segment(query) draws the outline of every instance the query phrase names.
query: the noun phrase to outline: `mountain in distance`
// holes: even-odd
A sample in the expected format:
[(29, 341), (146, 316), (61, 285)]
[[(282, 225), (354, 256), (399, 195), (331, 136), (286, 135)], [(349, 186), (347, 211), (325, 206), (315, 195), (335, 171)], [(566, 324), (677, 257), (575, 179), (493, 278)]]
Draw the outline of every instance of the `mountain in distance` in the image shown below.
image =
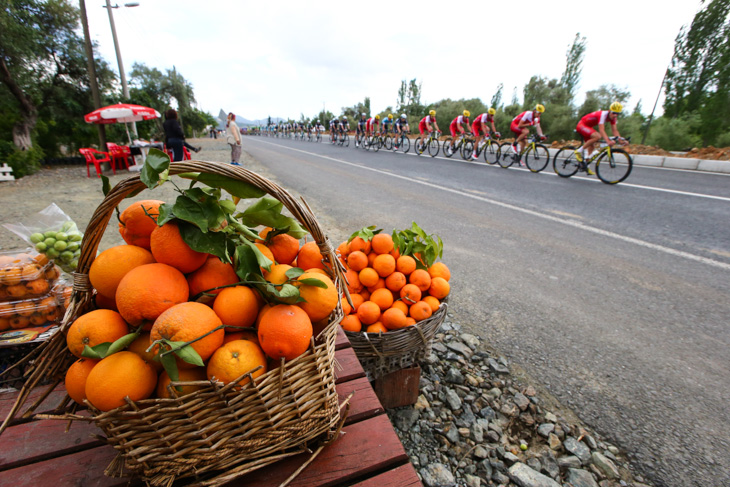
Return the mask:
[[(262, 126), (268, 124), (268, 117), (264, 119), (250, 120), (236, 114), (236, 122), (239, 127), (244, 126)], [(218, 117), (221, 122), (218, 127), (224, 128), (227, 118), (227, 112), (221, 109), (219, 113)], [(278, 117), (271, 117), (272, 123), (277, 123), (286, 119)]]

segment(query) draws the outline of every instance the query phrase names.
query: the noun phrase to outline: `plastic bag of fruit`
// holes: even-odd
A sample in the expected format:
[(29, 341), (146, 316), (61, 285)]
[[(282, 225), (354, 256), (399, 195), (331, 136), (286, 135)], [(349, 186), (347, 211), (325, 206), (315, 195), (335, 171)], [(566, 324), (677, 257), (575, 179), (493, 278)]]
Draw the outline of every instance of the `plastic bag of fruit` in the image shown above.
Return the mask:
[(14, 224), (4, 224), (3, 226), (30, 244), (39, 252), (46, 256), (66, 272), (73, 272), (76, 268), (78, 261), (83, 233), (79, 231), (75, 222), (54, 203), (53, 203), (34, 216), (32, 220)]

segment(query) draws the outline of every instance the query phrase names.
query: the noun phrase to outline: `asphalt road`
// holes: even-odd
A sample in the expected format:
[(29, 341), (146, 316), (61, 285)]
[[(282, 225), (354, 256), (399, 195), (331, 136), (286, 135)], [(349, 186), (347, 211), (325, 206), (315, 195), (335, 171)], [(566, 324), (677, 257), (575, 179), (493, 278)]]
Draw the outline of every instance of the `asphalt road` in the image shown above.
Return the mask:
[(263, 137), (244, 138), (244, 148), (255, 160), (252, 167), (308, 201), (335, 246), (358, 228), (373, 224), (388, 230), (408, 227), (413, 220), (430, 233), (441, 235), (445, 245), (444, 260), (452, 270), (451, 311), (464, 328), (481, 336), (548, 395), (628, 453), (635, 468), (658, 486), (730, 486), (730, 283), (730, 176), (636, 166), (626, 183), (610, 187), (591, 177), (558, 178), (550, 168), (539, 174), (446, 158), (363, 151), (359, 149)]

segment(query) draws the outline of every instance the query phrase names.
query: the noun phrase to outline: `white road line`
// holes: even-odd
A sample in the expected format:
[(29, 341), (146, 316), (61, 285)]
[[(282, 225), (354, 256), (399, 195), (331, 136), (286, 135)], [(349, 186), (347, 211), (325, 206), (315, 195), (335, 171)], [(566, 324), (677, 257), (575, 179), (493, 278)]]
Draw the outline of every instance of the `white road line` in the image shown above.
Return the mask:
[(726, 270), (730, 270), (730, 264), (648, 242), (590, 226), (574, 220), (564, 219), (484, 197), (467, 193), (428, 182), (353, 163), (336, 158), (268, 142), (260, 141), (264, 143), (336, 162), (358, 168), (411, 182), (479, 201), (526, 214), (600, 235), (680, 257), (695, 261)]

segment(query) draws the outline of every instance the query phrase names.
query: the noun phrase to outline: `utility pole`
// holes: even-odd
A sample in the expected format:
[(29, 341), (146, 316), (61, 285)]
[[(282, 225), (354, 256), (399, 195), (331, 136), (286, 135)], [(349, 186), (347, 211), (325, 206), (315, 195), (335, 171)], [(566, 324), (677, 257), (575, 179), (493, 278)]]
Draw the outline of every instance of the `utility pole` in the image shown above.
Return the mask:
[[(112, 9), (120, 7), (117, 5), (112, 6), (110, 0), (106, 0), (106, 5), (103, 7), (107, 9), (117, 58), (120, 76), (120, 80), (122, 85), (122, 90), (125, 101), (129, 99), (129, 92), (118, 40), (116, 32)], [(132, 131), (136, 138), (138, 134), (137, 132), (136, 123), (132, 121)], [(129, 3), (124, 5), (127, 7), (134, 7), (140, 5), (137, 3)]]
[(648, 120), (647, 128), (643, 135), (641, 145), (644, 145), (649, 132), (650, 127), (652, 122), (654, 113), (656, 109), (658, 102), (660, 96), (669, 70), (668, 66), (663, 77), (660, 87), (654, 106)]
[[(79, 0), (80, 10), (85, 42), (85, 48), (87, 60), (87, 67), (95, 110), (101, 108), (101, 99), (97, 83), (97, 79), (93, 54), (89, 31), (88, 22), (84, 0)], [(103, 124), (97, 124), (101, 150), (107, 151), (105, 127)]]

